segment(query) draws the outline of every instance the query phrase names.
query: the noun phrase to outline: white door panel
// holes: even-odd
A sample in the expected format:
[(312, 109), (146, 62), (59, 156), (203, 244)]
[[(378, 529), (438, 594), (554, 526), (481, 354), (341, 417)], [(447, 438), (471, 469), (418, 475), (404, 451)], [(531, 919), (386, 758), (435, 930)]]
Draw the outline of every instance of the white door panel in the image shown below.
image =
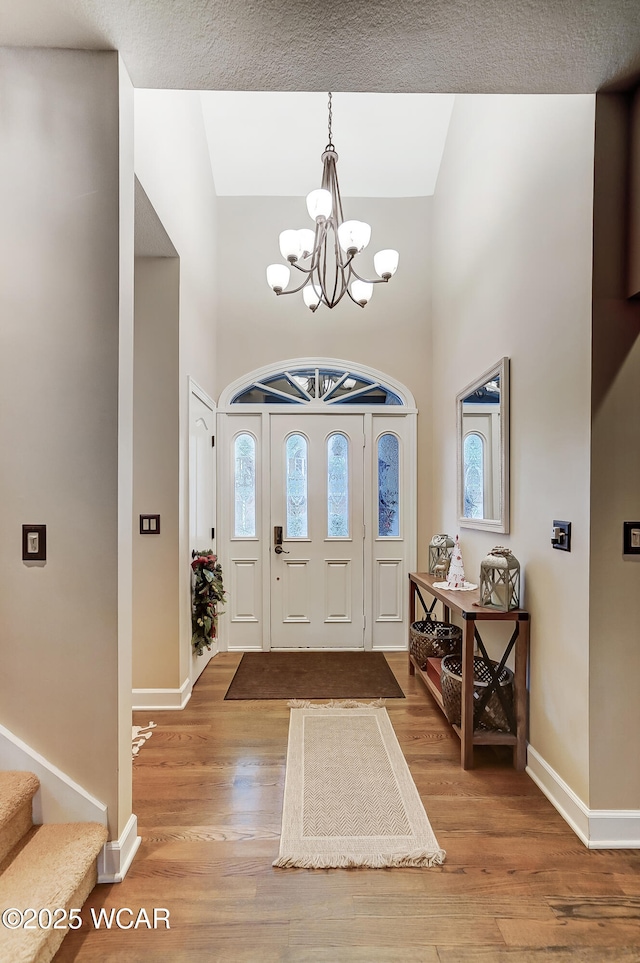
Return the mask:
[(278, 554), (271, 544), (271, 643), (273, 648), (362, 648), (364, 643), (364, 572), (363, 415), (329, 415), (273, 414), (271, 418), (271, 533), (277, 525), (283, 528), (282, 554)]

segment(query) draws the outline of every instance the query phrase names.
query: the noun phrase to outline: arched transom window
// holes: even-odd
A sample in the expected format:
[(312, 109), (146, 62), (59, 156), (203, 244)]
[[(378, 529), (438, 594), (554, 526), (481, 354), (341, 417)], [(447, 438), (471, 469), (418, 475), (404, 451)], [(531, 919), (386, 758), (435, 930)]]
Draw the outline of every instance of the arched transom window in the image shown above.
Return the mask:
[(312, 405), (325, 404), (329, 406), (358, 404), (371, 405), (404, 405), (402, 398), (389, 387), (369, 376), (334, 367), (306, 367), (286, 370), (266, 376), (239, 390), (231, 399), (231, 404), (261, 404)]

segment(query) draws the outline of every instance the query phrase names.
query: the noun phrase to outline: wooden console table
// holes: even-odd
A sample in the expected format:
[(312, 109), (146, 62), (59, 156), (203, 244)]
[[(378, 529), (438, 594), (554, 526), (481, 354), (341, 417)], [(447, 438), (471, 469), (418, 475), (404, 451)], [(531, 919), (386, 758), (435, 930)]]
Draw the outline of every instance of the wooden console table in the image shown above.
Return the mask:
[[(442, 603), (444, 622), (449, 621), (451, 609), (460, 613), (464, 622), (462, 650), (461, 726), (452, 726), (461, 739), (461, 767), (465, 769), (473, 768), (473, 746), (478, 745), (512, 745), (515, 769), (525, 769), (528, 728), (528, 705), (527, 672), (529, 641), (529, 612), (517, 608), (506, 612), (479, 605), (478, 589), (465, 592), (434, 588), (435, 577), (428, 574), (410, 573), (409, 622), (416, 622), (416, 598), (420, 599), (425, 611), (425, 617), (430, 617), (438, 600)], [(500, 661), (499, 670), (503, 668), (511, 651), (515, 648), (515, 665), (513, 682), (515, 733), (473, 729), (473, 668), (474, 646), (476, 642), (485, 661), (489, 659), (477, 626), (478, 621), (514, 621), (513, 633)], [(443, 697), (439, 686), (417, 663), (409, 652), (409, 673), (418, 674), (439, 706), (444, 711)], [(421, 594), (422, 589), (434, 598), (428, 607)]]

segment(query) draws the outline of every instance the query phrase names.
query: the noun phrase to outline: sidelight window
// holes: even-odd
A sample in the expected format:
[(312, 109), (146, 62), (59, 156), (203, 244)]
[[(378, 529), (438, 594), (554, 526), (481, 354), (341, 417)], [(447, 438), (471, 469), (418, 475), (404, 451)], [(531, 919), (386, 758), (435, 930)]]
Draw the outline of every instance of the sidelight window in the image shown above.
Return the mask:
[(377, 450), (378, 460), (378, 537), (399, 537), (399, 441), (396, 435), (389, 433), (384, 433), (378, 440)]
[(464, 440), (464, 518), (484, 518), (484, 440), (478, 433), (468, 433)]
[(234, 443), (234, 501), (235, 511), (234, 536), (256, 538), (256, 440), (251, 434), (243, 433), (237, 436)]
[(291, 434), (286, 441), (286, 538), (308, 538), (308, 444), (306, 438), (299, 434)]
[(349, 537), (349, 442), (345, 435), (341, 433), (334, 433), (327, 439), (327, 537)]

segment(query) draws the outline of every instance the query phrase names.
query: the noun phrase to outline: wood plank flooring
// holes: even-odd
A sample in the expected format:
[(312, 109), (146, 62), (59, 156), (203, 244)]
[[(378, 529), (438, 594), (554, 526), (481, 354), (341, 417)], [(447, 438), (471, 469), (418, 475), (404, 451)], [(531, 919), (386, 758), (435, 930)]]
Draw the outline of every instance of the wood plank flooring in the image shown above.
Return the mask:
[[(588, 851), (525, 773), (513, 771), (508, 748), (477, 747), (473, 771), (460, 770), (460, 744), (418, 678), (408, 676), (406, 654), (390, 654), (387, 658), (408, 698), (386, 701), (388, 712), (437, 837), (448, 856), (443, 866), (426, 869), (354, 870), (274, 870), (271, 865), (278, 852), (289, 712), (285, 702), (224, 702), (224, 695), (241, 656), (221, 653), (208, 664), (185, 711), (135, 713), (134, 724), (158, 723), (153, 735), (134, 760), (134, 807), (143, 844), (122, 884), (97, 886), (84, 908), (82, 928), (67, 935), (55, 963), (139, 963), (544, 963), (628, 963), (640, 961), (640, 851)], [(126, 907), (134, 911), (163, 907), (170, 911), (170, 928), (94, 929), (90, 911)]]

